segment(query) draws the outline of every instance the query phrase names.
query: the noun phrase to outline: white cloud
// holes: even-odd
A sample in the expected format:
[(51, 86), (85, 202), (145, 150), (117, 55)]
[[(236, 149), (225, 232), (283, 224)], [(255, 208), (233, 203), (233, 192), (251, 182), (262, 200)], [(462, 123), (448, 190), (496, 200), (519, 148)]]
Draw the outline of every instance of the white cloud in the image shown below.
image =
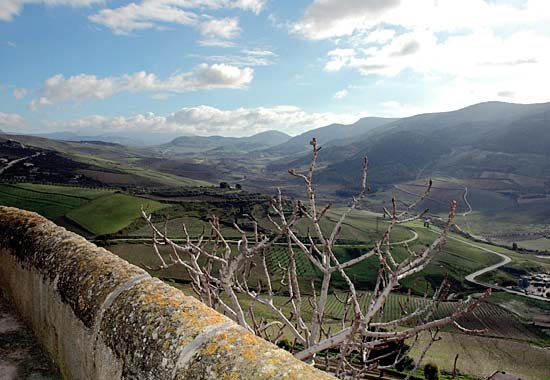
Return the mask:
[(11, 21), (15, 16), (19, 14), (25, 5), (26, 4), (42, 4), (46, 6), (63, 6), (80, 7), (92, 5), (92, 4), (101, 2), (104, 0), (2, 0), (0, 3), (0, 21)]
[(464, 0), (427, 0), (407, 1), (357, 0), (315, 0), (306, 10), (302, 18), (291, 27), (292, 31), (312, 40), (330, 40), (336, 48), (328, 52), (324, 67), (329, 72), (352, 69), (365, 76), (372, 75), (390, 78), (400, 75), (414, 74), (406, 78), (421, 82), (432, 90), (437, 88), (437, 97), (453, 97), (456, 101), (447, 105), (464, 102), (459, 99), (466, 99), (470, 102), (499, 99), (523, 102), (548, 102), (547, 90), (550, 86), (550, 77), (547, 72), (550, 62), (550, 50), (545, 47), (550, 45), (550, 0), (504, 1)]
[(236, 19), (227, 18), (217, 20), (200, 12), (207, 10), (215, 10), (226, 8), (253, 12), (257, 14), (262, 10), (265, 4), (265, 0), (143, 0), (139, 3), (132, 3), (116, 8), (105, 8), (88, 18), (93, 22), (107, 27), (117, 34), (128, 34), (136, 30), (149, 29), (167, 23), (197, 27), (201, 33), (211, 37), (205, 41), (217, 41), (211, 36), (224, 39), (232, 38), (238, 34), (239, 28)]
[(132, 74), (127, 74), (117, 77), (111, 77), (99, 78), (94, 75), (82, 74), (66, 78), (61, 74), (48, 78), (38, 93), (40, 97), (30, 102), (29, 107), (35, 110), (38, 106), (46, 105), (69, 100), (104, 99), (122, 92), (138, 92), (149, 91), (182, 93), (200, 90), (217, 89), (243, 89), (253, 80), (253, 68), (241, 68), (224, 64), (214, 64), (210, 65), (203, 63), (191, 71), (174, 74), (162, 81), (154, 74), (142, 71)]
[(401, 106), (399, 102), (395, 101), (391, 100), (393, 101), (386, 101), (381, 103), (382, 106), (388, 108), (397, 108)]
[(307, 38), (316, 40), (347, 35), (351, 35), (354, 31), (362, 29), (367, 29), (377, 24), (379, 17), (383, 15), (390, 9), (394, 8), (399, 5), (400, 0), (315, 0), (306, 10), (303, 19), (294, 25), (293, 30), (303, 35)]
[(235, 46), (235, 43), (231, 41), (240, 35), (241, 29), (239, 26), (239, 20), (236, 18), (229, 18), (228, 17), (220, 19), (211, 18), (201, 23), (199, 28), (202, 38), (197, 42), (203, 46), (230, 47)]
[(292, 134), (297, 134), (306, 130), (334, 123), (353, 123), (360, 117), (365, 115), (345, 115), (330, 113), (309, 113), (297, 107), (284, 105), (271, 107), (245, 108), (240, 108), (229, 110), (223, 110), (208, 106), (202, 105), (200, 106), (183, 108), (166, 116), (162, 116), (152, 113), (140, 114), (128, 117), (108, 117), (96, 115), (67, 122), (55, 122), (47, 124), (51, 128), (69, 130), (78, 130), (88, 133), (100, 133), (106, 131), (136, 131), (179, 132), (187, 134), (207, 135), (244, 136), (267, 130), (276, 129)]
[(239, 26), (239, 22), (237, 18), (230, 18), (214, 19), (214, 18), (204, 22), (200, 26), (200, 30), (201, 34), (207, 38), (233, 39), (238, 36), (241, 30)]
[(13, 92), (13, 96), (17, 99), (21, 99), (26, 96), (28, 92), (27, 91), (25, 88), (15, 88)]
[(154, 100), (163, 101), (169, 99), (169, 98), (174, 95), (170, 93), (156, 93), (150, 96), (150, 98)]
[(396, 31), (391, 29), (380, 29), (380, 28), (368, 32), (364, 37), (364, 43), (384, 43), (391, 40), (396, 34)]
[(73, 120), (68, 122), (49, 122), (48, 127), (52, 129), (75, 130), (90, 133), (114, 132), (129, 131), (135, 130), (136, 131), (144, 130), (151, 131), (159, 131), (166, 128), (166, 117), (160, 116), (149, 112), (144, 114), (140, 114), (128, 117), (121, 116), (111, 117), (96, 115)]
[(316, 40), (347, 36), (362, 31), (368, 31), (383, 24), (404, 27), (408, 29), (425, 28), (435, 31), (449, 31), (484, 28), (508, 25), (513, 26), (526, 23), (550, 21), (550, 3), (546, 0), (528, 0), (519, 6), (504, 2), (500, 3), (481, 0), (419, 0), (411, 1), (389, 0), (315, 0), (306, 10), (302, 19), (293, 25), (293, 32), (301, 34), (309, 39)]
[(248, 67), (253, 66), (266, 66), (274, 64), (278, 57), (278, 55), (271, 51), (263, 49), (242, 49), (239, 54), (229, 55), (211, 55), (207, 56), (201, 55), (189, 55), (192, 57), (211, 62), (217, 62), (235, 66), (244, 66)]
[(337, 99), (342, 99), (348, 96), (349, 94), (348, 90), (347, 89), (343, 89), (339, 91), (338, 91), (334, 94), (334, 98)]
[(343, 115), (331, 113), (309, 113), (295, 106), (282, 105), (273, 107), (239, 108), (231, 110), (222, 110), (208, 106), (203, 106), (184, 108), (168, 116), (167, 122), (188, 133), (203, 135), (221, 134), (226, 135), (246, 135), (272, 129), (280, 130), (292, 134), (300, 133), (306, 130), (338, 122), (343, 123), (352, 123), (359, 118), (354, 115)]
[(20, 115), (11, 113), (6, 113), (0, 112), (0, 126), (5, 127), (20, 127), (25, 126), (25, 122), (24, 118)]
[[(353, 55), (346, 49), (331, 50), (327, 55), (326, 71), (338, 71), (346, 68), (357, 70), (363, 75), (375, 75), (393, 78), (409, 69), (432, 83), (434, 78), (447, 78), (447, 85), (459, 83), (464, 88), (476, 89), (476, 93), (483, 93), (485, 97), (481, 101), (500, 97), (497, 93), (514, 92), (516, 101), (527, 102), (549, 101), (546, 89), (550, 87), (550, 77), (547, 69), (550, 65), (550, 50), (543, 48), (550, 45), (550, 35), (541, 35), (531, 31), (519, 31), (504, 35), (499, 35), (489, 29), (480, 29), (468, 33), (451, 35), (444, 40), (439, 40), (433, 32), (426, 30), (414, 30), (397, 36), (383, 46), (372, 46), (361, 49), (355, 47)], [(470, 103), (474, 101), (469, 94)]]
[(211, 38), (209, 39), (202, 39), (198, 40), (198, 44), (201, 46), (211, 47), (230, 48), (235, 47), (236, 45), (234, 41), (219, 39)]
[(345, 49), (339, 48), (328, 52), (327, 54), (330, 58), (328, 62), (326, 63), (325, 68), (326, 71), (338, 71), (350, 63), (356, 53), (354, 49)]
[(149, 29), (154, 27), (158, 23), (175, 23), (183, 25), (193, 26), (198, 24), (198, 15), (193, 12), (173, 6), (164, 2), (152, 1), (145, 1), (139, 4), (133, 3), (117, 8), (112, 9), (106, 8), (89, 17), (92, 22), (103, 25), (109, 28), (116, 34), (128, 34), (135, 30)]

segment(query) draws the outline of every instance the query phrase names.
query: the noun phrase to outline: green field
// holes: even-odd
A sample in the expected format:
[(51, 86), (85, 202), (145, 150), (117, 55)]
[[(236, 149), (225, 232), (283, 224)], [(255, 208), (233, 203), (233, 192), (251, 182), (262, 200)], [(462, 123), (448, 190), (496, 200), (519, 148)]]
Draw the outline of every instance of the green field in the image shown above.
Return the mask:
[(114, 192), (113, 190), (106, 190), (67, 186), (20, 183), (18, 184), (0, 184), (0, 205), (15, 207), (36, 212), (55, 221), (65, 217), (92, 233), (97, 235), (117, 232), (131, 223), (140, 216), (140, 211), (142, 206), (151, 212), (167, 207), (158, 202)]
[[(466, 327), (476, 329), (490, 328), (489, 335), (524, 340), (535, 340), (539, 339), (509, 312), (498, 306), (498, 301), (493, 303), (485, 303), (470, 316), (459, 321)], [(134, 243), (117, 243), (107, 247), (111, 251), (132, 263), (143, 266), (156, 267), (160, 264), (151, 247)], [(384, 320), (399, 318), (402, 314), (402, 306), (410, 312), (416, 307), (424, 303), (423, 299), (413, 296), (409, 302), (407, 295), (397, 292), (390, 295), (384, 309)], [(289, 261), (285, 246), (275, 246), (266, 254), (266, 261), (269, 269), (275, 279), (284, 274), (284, 269)], [(297, 271), (302, 283), (302, 293), (305, 298), (310, 297), (309, 282), (319, 274), (303, 254), (297, 253)], [(338, 320), (342, 318), (344, 306), (333, 293), (340, 294), (339, 299), (345, 299), (344, 293), (339, 290), (334, 289), (328, 299), (326, 312), (328, 318)], [(189, 281), (186, 271), (183, 267), (175, 266), (152, 273), (161, 278), (185, 282)], [(442, 302), (435, 312), (434, 317), (441, 318), (449, 315), (458, 307), (458, 303), (453, 301)], [(361, 290), (361, 306), (366, 308), (371, 296), (371, 291), (365, 289)], [(312, 311), (310, 303), (304, 300), (303, 311), (306, 315), (310, 315)], [(263, 277), (256, 273), (251, 276), (250, 284), (254, 284)], [(165, 247), (161, 247), (161, 252), (168, 261), (168, 251)], [(274, 279), (273, 284), (275, 292), (281, 286)], [(281, 295), (280, 302), (282, 303), (288, 299)]]
[[(427, 354), (425, 362), (434, 362), (443, 370), (452, 372), (455, 355), (458, 353), (457, 368), (460, 372), (478, 376), (484, 380), (497, 370), (501, 370), (521, 375), (521, 379), (540, 380), (547, 380), (550, 372), (550, 354), (548, 349), (536, 346), (528, 342), (480, 336), (471, 336), (463, 334), (440, 332), (442, 339), (434, 344)], [(428, 340), (427, 336), (423, 334), (418, 344), (412, 349), (411, 356), (417, 359)]]
[(131, 224), (135, 219), (139, 218), (142, 207), (149, 212), (153, 212), (161, 209), (167, 206), (158, 202), (142, 198), (135, 197), (120, 193), (114, 193), (93, 200), (76, 209), (69, 211), (66, 216), (74, 222), (82, 226), (94, 234), (99, 235), (114, 233)]
[[(184, 224), (191, 238), (196, 238), (203, 233), (209, 234), (211, 228), (208, 222), (202, 220), (196, 216), (183, 216), (170, 219), (166, 222), (159, 222), (155, 223), (156, 227), (163, 231), (166, 227), (167, 235), (172, 238), (184, 238), (183, 226)], [(143, 237), (151, 237), (152, 231), (149, 225), (145, 225), (129, 233), (130, 236)], [(229, 238), (240, 238), (240, 233), (234, 228), (223, 225), (221, 225), (221, 231), (224, 237)]]
[[(518, 241), (516, 242), (520, 248), (524, 248), (532, 250), (546, 251), (550, 251), (550, 238), (546, 237), (542, 238), (540, 238), (532, 240), (524, 240)], [(550, 261), (550, 256), (548, 259), (549, 263)]]
[(77, 161), (103, 168), (108, 170), (104, 172), (96, 170), (86, 170), (85, 174), (100, 181), (117, 185), (131, 185), (150, 186), (154, 187), (161, 186), (168, 186), (172, 187), (183, 186), (208, 186), (213, 185), (206, 181), (182, 177), (146, 168), (133, 165), (134, 157), (111, 157), (110, 153), (102, 157), (96, 154), (92, 154), (71, 152), (69, 155)]
[[(381, 217), (381, 215), (362, 210), (354, 210), (346, 219), (343, 224), (341, 232), (339, 236), (340, 241), (353, 241), (361, 243), (371, 243), (382, 238), (385, 231), (388, 225), (388, 220)], [(330, 233), (342, 214), (347, 209), (341, 208), (335, 208), (327, 212), (324, 219), (320, 223), (322, 229), (325, 234), (330, 235)], [(402, 226), (396, 226), (392, 233), (392, 242), (401, 241), (409, 239), (413, 237), (413, 233)], [(303, 235), (307, 234), (308, 229), (313, 232), (311, 224), (308, 220), (302, 220), (296, 224), (295, 230)]]
[(111, 193), (111, 191), (84, 188), (65, 186), (42, 185), (23, 183), (19, 184), (0, 184), (0, 204), (36, 212), (48, 218), (53, 219), (59, 218), (71, 210), (79, 207), (94, 199)]
[[(427, 285), (429, 292), (439, 285), (447, 274), (452, 286), (451, 291), (457, 293), (464, 293), (480, 290), (464, 280), (465, 276), (479, 269), (501, 261), (497, 256), (450, 239), (441, 252), (436, 255), (434, 261), (422, 272), (403, 281), (401, 285), (405, 288), (412, 286), (419, 279), (423, 281), (416, 283), (415, 290), (416, 294), (423, 294)], [(344, 225), (343, 235), (357, 243), (338, 244), (334, 250), (338, 257), (343, 261), (351, 259), (371, 249), (373, 240), (367, 240), (369, 236), (380, 238), (385, 224), (380, 220), (379, 232), (376, 234), (376, 220), (373, 214), (365, 213), (363, 218), (350, 218), (351, 225)], [(378, 265), (378, 259), (374, 257), (346, 270), (353, 278), (359, 289), (370, 289), (375, 285)], [(434, 240), (436, 234), (431, 230), (425, 228), (419, 223), (412, 223), (407, 228), (401, 227), (396, 229), (395, 243), (401, 239), (409, 239), (413, 236), (412, 229), (418, 234), (418, 239), (410, 242), (410, 247), (419, 251)], [(197, 237), (206, 223), (194, 217), (178, 217), (169, 221), (167, 225), (168, 233), (172, 236), (183, 237), (181, 224), (185, 223), (192, 237)], [(288, 255), (287, 248), (283, 245), (279, 245), (272, 248), (267, 254), (266, 258), (271, 271), (276, 274), (281, 274), (288, 264)], [(126, 256), (124, 245), (119, 244), (113, 247), (120, 255), (132, 262), (144, 262), (153, 267), (156, 263), (148, 261), (153, 258), (147, 250), (143, 251), (134, 244), (128, 244), (127, 248), (133, 252), (132, 256), (137, 254), (139, 258)], [(300, 251), (296, 256), (299, 273), (308, 289), (310, 285), (310, 280), (318, 277), (318, 273), (309, 261)], [(392, 249), (397, 259), (403, 259), (406, 254), (402, 246), (397, 243)], [(149, 237), (151, 232), (148, 226), (144, 226), (132, 233), (135, 236), (142, 236)], [(345, 283), (339, 275), (335, 274), (333, 284), (335, 288), (345, 288)], [(229, 228), (225, 228), (224, 233), (229, 237), (235, 239), (239, 236)], [(163, 227), (163, 223), (158, 223), (158, 227)]]
[[(441, 333), (443, 337), (429, 352), (426, 360), (435, 362), (444, 370), (451, 371), (455, 354), (459, 353), (458, 368), (461, 372), (485, 378), (498, 369), (524, 374), (533, 379), (544, 379), (549, 370), (550, 353), (539, 346), (547, 346), (550, 337), (526, 324), (532, 316), (547, 312), (549, 304), (497, 292), (471, 315), (460, 320), (463, 326), (476, 329), (489, 328), (486, 336), (471, 336), (458, 333), (453, 327), (445, 327)], [(446, 272), (453, 283), (453, 291), (468, 293), (481, 290), (464, 281), (464, 276), (478, 269), (501, 261), (494, 255), (450, 239), (444, 249), (419, 277), (436, 287)], [(156, 266), (158, 262), (150, 247), (136, 244), (119, 244), (108, 248), (134, 264)], [(376, 274), (376, 263), (367, 261), (348, 271), (362, 290), (361, 304), (366, 307)], [(311, 308), (307, 302), (309, 281), (319, 275), (303, 254), (297, 253), (297, 269), (304, 291), (303, 315), (308, 319), (311, 315)], [(267, 256), (267, 265), (276, 278), (282, 276), (288, 261), (288, 252), (283, 245), (271, 248)], [(397, 292), (389, 297), (384, 309), (384, 320), (401, 316), (401, 305), (406, 305), (407, 299), (404, 294)], [(191, 294), (189, 287), (185, 282), (188, 278), (183, 268), (173, 267), (153, 274), (167, 280), (174, 279), (178, 282), (173, 284)], [(545, 259), (537, 259), (502, 248), (484, 244), (479, 245), (510, 255), (518, 265), (527, 267), (540, 264)], [(344, 306), (331, 294), (327, 306), (327, 315), (330, 325), (339, 325)], [(425, 229), (419, 222), (408, 225), (418, 233), (418, 240), (410, 244), (419, 249), (434, 239), (436, 231)], [(369, 248), (370, 244), (337, 246), (336, 251), (339, 256), (356, 255)], [(434, 315), (438, 318), (448, 315), (456, 308), (457, 303), (451, 301), (441, 303)], [(255, 312), (257, 317), (274, 318), (269, 311), (260, 305)], [(287, 299), (283, 296), (275, 296), (275, 303), (283, 306)], [(416, 346), (410, 354), (418, 358), (420, 346)], [(398, 245), (394, 247), (398, 258), (404, 256)], [(247, 298), (243, 298), (243, 305), (246, 309), (252, 302)], [(412, 305), (417, 305), (423, 302), (420, 298), (413, 298)], [(363, 222), (362, 229), (373, 222), (372, 218)], [(254, 275), (251, 284), (261, 280), (261, 276)], [(406, 287), (412, 285), (412, 279), (402, 285)], [(335, 286), (341, 285), (335, 275)], [(333, 292), (342, 291), (337, 288)]]

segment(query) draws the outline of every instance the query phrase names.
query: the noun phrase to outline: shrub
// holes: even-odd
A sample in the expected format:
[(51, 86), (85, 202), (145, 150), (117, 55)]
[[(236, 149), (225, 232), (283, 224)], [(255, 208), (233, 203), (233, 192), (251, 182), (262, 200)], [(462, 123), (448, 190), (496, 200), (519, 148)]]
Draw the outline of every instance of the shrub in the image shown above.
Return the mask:
[(427, 363), (424, 367), (424, 376), (426, 380), (439, 380), (440, 378), (440, 374), (438, 366), (434, 363)]

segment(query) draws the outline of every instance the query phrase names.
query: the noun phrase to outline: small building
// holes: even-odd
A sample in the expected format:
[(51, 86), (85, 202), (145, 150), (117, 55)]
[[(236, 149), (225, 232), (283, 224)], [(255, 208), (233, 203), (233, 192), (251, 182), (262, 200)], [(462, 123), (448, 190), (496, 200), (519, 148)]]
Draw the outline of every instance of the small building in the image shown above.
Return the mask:
[(519, 375), (502, 371), (495, 371), (492, 375), (488, 377), (488, 380), (524, 380)]
[(550, 298), (550, 275), (543, 273), (538, 273), (540, 274), (526, 275), (522, 276), (518, 281), (518, 287), (522, 290), (527, 294)]
[(521, 277), (518, 281), (518, 286), (523, 289), (524, 289), (530, 286), (528, 285), (530, 284), (528, 276), (521, 276)]

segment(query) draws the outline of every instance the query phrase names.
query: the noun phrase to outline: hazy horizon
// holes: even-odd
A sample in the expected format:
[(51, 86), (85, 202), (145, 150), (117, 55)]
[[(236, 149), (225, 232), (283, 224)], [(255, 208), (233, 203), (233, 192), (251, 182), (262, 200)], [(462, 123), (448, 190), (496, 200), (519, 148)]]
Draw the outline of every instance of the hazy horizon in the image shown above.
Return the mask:
[[(330, 125), (317, 126), (309, 128), (298, 133), (293, 134), (283, 131), (275, 129), (269, 129), (251, 132), (252, 133), (234, 136), (222, 134), (194, 134), (185, 132), (181, 132), (177, 130), (144, 130), (138, 131), (134, 130), (104, 131), (96, 131), (96, 133), (88, 133), (84, 130), (71, 130), (67, 129), (47, 130), (40, 130), (25, 132), (14, 130), (4, 129), (0, 129), (1, 132), (15, 135), (20, 134), (40, 136), (41, 135), (47, 135), (59, 133), (70, 133), (76, 136), (89, 137), (114, 136), (118, 135), (125, 136), (129, 136), (141, 133), (146, 137), (146, 134), (153, 135), (166, 135), (174, 138), (187, 136), (194, 137), (228, 137), (243, 138), (250, 137), (267, 132), (278, 132), (283, 133), (291, 137), (295, 137), (307, 132)], [(352, 125), (360, 120), (364, 118), (392, 118), (401, 119), (416, 116), (423, 114), (452, 112), (485, 103), (500, 103), (524, 105), (531, 103), (524, 103), (502, 102), (493, 100), (469, 105), (457, 109), (441, 110), (436, 111), (397, 117), (388, 116), (368, 115), (359, 118), (349, 123), (339, 123), (343, 125)], [(533, 104), (545, 104), (550, 102), (532, 103)]]

